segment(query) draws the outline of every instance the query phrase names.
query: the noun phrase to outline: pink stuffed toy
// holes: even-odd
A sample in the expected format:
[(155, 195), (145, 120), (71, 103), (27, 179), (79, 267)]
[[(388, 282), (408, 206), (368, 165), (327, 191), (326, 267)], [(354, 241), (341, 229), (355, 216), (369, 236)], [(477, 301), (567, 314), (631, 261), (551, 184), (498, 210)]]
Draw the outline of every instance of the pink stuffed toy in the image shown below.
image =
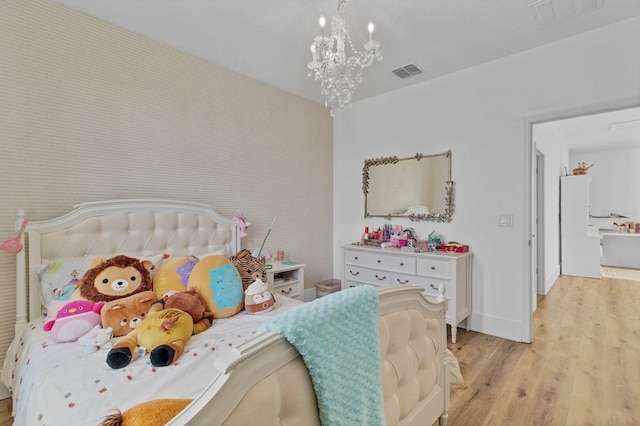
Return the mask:
[(58, 312), (55, 319), (46, 322), (43, 327), (44, 331), (52, 331), (52, 341), (60, 343), (76, 341), (91, 330), (97, 325), (101, 325), (101, 317), (100, 312), (105, 302), (94, 303), (86, 300), (74, 300), (64, 305)]

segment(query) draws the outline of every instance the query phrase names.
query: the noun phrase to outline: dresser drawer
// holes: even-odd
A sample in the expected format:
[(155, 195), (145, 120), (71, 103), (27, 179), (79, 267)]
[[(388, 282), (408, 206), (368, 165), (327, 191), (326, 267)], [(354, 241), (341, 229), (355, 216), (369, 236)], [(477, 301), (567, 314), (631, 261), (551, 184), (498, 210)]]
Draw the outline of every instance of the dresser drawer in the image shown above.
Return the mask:
[(279, 294), (285, 295), (285, 296), (293, 298), (298, 298), (300, 294), (299, 293), (299, 283), (295, 283), (291, 285), (287, 284), (280, 285), (278, 286), (274, 286), (274, 292), (276, 295)]
[(387, 271), (377, 270), (356, 266), (350, 265), (345, 265), (345, 271), (344, 276), (345, 280), (357, 281), (378, 286), (388, 286), (390, 282), (391, 273)]
[(368, 253), (361, 251), (344, 249), (344, 260), (345, 264), (363, 266), (367, 266)]
[(438, 288), (441, 283), (445, 285), (445, 295), (448, 297), (447, 293), (450, 285), (448, 280), (435, 279), (430, 277), (393, 273), (391, 276), (391, 285), (412, 285), (422, 287), (429, 296), (436, 297), (439, 293)]
[(342, 285), (342, 290), (346, 290), (345, 289), (357, 287), (362, 285), (366, 285), (366, 284), (359, 282), (348, 280), (344, 279)]
[(428, 283), (429, 277), (424, 277), (413, 275), (408, 274), (392, 273), (391, 278), (390, 285), (410, 285), (419, 286), (424, 288)]
[(419, 285), (424, 289), (426, 295), (432, 298), (435, 298), (439, 296), (439, 288), (440, 284), (443, 284), (445, 288), (445, 297), (450, 300), (456, 296), (450, 291), (451, 285), (448, 280), (443, 280), (430, 278), (426, 278), (423, 280), (421, 280)]
[(383, 269), (389, 271), (411, 274), (415, 274), (416, 268), (416, 258), (414, 257), (374, 253), (369, 253), (368, 262), (370, 268)]
[(450, 261), (445, 259), (425, 258), (421, 258), (417, 260), (417, 271), (418, 275), (441, 278), (450, 278)]

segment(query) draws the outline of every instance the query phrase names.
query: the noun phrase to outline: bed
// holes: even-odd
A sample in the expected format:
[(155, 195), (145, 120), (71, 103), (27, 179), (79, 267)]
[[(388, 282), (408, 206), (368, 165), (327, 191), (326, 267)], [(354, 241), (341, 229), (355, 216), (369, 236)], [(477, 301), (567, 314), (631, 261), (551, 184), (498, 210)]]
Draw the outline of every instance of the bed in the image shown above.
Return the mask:
[[(224, 217), (208, 206), (189, 202), (158, 200), (115, 200), (80, 204), (62, 217), (29, 223), (22, 238), (26, 248), (17, 254), (16, 336), (7, 353), (0, 379), (12, 393), (15, 425), (99, 424), (112, 409), (124, 411), (138, 403), (166, 398), (185, 398), (193, 401), (168, 423), (174, 425), (255, 424), (311, 425), (320, 423), (318, 396), (311, 376), (300, 353), (282, 334), (258, 330), (266, 322), (307, 307), (301, 302), (278, 295), (275, 309), (262, 315), (247, 315), (244, 311), (230, 318), (216, 320), (210, 329), (192, 337), (178, 362), (168, 367), (157, 368), (139, 358), (122, 370), (112, 370), (104, 363), (106, 349), (88, 354), (75, 342), (55, 344), (43, 330), (42, 267), (52, 262), (69, 263), (118, 254), (151, 259), (169, 255), (186, 254), (198, 256), (220, 253), (230, 256), (240, 251), (240, 234), (236, 220)], [(442, 296), (436, 301), (427, 300), (418, 287), (377, 289), (377, 326), (384, 419), (385, 424), (446, 424), (453, 362), (446, 347), (445, 319), (446, 301)]]

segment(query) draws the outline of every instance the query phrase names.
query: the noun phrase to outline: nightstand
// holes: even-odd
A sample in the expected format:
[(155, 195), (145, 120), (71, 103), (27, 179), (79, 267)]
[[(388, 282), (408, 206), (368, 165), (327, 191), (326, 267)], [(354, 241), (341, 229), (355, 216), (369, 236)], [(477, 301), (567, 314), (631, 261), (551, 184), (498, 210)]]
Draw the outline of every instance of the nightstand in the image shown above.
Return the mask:
[(304, 264), (288, 261), (281, 262), (271, 262), (272, 268), (266, 270), (268, 284), (272, 287), (276, 295), (280, 294), (303, 301), (304, 301)]

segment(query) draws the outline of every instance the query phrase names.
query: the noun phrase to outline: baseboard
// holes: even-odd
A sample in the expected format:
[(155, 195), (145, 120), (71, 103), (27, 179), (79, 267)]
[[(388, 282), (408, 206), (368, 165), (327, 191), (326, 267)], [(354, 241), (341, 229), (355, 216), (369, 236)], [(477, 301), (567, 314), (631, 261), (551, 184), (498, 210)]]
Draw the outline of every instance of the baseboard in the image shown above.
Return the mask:
[(11, 396), (9, 390), (2, 384), (0, 384), (0, 400), (3, 399), (10, 398)]
[(479, 332), (518, 342), (522, 342), (522, 322), (510, 320), (504, 318), (500, 318), (482, 315), (476, 313), (472, 313), (470, 326), (473, 331)]
[(547, 278), (545, 282), (545, 290), (544, 295), (548, 294), (551, 289), (560, 275), (560, 265), (558, 264)]
[(316, 291), (315, 287), (313, 288), (304, 290), (304, 302), (308, 302), (312, 301), (316, 299)]

